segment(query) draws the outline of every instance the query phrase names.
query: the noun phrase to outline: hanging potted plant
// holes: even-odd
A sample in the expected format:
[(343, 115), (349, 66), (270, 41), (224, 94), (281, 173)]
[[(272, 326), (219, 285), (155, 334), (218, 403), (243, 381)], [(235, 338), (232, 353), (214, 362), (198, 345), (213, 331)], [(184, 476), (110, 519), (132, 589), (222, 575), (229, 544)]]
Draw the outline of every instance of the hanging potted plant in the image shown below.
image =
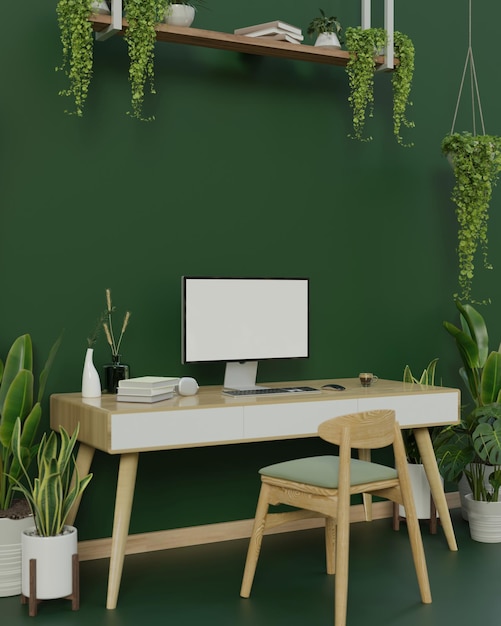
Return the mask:
[(321, 16), (313, 19), (308, 26), (307, 33), (310, 36), (317, 36), (316, 40), (314, 45), (335, 49), (340, 49), (343, 42), (341, 39), (342, 26), (335, 16), (328, 17), (322, 9), (319, 9)]
[(128, 23), (124, 36), (127, 43), (130, 62), (129, 71), (129, 79), (131, 86), (131, 111), (127, 113), (137, 119), (144, 121), (153, 120), (153, 116), (143, 117), (143, 107), (146, 83), (149, 83), (150, 93), (155, 94), (154, 79), (154, 48), (156, 40), (156, 25), (163, 20), (166, 6), (166, 0), (124, 0), (124, 4)]
[(364, 136), (366, 117), (373, 117), (374, 92), (374, 74), (376, 67), (375, 56), (385, 46), (387, 38), (386, 31), (382, 28), (375, 28), (363, 29), (359, 27), (348, 27), (346, 31), (346, 46), (349, 52), (349, 58), (346, 68), (349, 79), (350, 95), (348, 99), (352, 110), (353, 124), (353, 138), (363, 141), (373, 140), (371, 136)]
[(442, 152), (449, 156), (454, 171), (455, 183), (452, 193), (452, 199), (456, 206), (456, 215), (458, 223), (458, 243), (459, 283), (460, 293), (454, 296), (466, 302), (471, 298), (472, 283), (474, 276), (476, 254), (479, 246), (482, 252), (484, 269), (492, 269), (487, 257), (488, 241), (487, 229), (492, 190), (498, 179), (501, 168), (501, 138), (489, 135), (473, 135), (468, 132), (447, 134), (442, 143)]
[(392, 76), (393, 98), (393, 112), (394, 134), (399, 144), (406, 147), (412, 147), (412, 143), (404, 143), (403, 139), (400, 134), (402, 125), (408, 128), (414, 128), (414, 122), (407, 119), (406, 114), (407, 108), (413, 104), (409, 99), (410, 95), (414, 71), (415, 50), (412, 40), (406, 35), (398, 31), (394, 31), (394, 52), (399, 61), (395, 67)]
[(93, 69), (93, 43), (94, 39), (93, 30), (89, 17), (93, 11), (92, 7), (94, 0), (59, 0), (56, 9), (62, 47), (62, 63), (55, 70), (63, 71), (69, 82), (68, 88), (60, 91), (59, 95), (70, 97), (74, 103), (74, 110), (65, 112), (81, 117), (87, 97)]
[[(92, 473), (80, 479), (74, 455), (74, 451), (79, 429), (78, 424), (71, 437), (62, 427), (59, 435), (54, 431), (43, 435), (37, 455), (37, 474), (35, 478), (31, 477), (24, 463), (24, 454), (21, 442), (21, 424), (18, 418), (13, 429), (12, 446), (15, 459), (21, 470), (24, 480), (23, 484), (19, 479), (14, 480), (16, 487), (28, 501), (34, 517), (35, 526), (22, 532), (22, 595), (29, 600), (62, 598), (76, 595), (74, 571), (74, 557), (77, 553), (77, 528), (64, 524), (73, 505), (82, 494), (92, 478)], [(36, 581), (32, 589), (32, 576)], [(33, 577), (33, 560), (36, 569)]]

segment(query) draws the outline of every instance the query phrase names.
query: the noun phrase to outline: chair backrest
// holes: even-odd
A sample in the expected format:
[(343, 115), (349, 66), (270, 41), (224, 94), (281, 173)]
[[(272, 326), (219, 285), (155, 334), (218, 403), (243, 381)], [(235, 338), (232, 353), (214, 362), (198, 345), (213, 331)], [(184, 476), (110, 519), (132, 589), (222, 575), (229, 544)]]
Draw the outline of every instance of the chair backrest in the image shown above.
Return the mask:
[(387, 409), (382, 410), (375, 410), (350, 414), (330, 419), (320, 424), (317, 432), (321, 438), (331, 443), (338, 445), (344, 440), (348, 429), (350, 446), (359, 449), (375, 449), (385, 447), (393, 444), (395, 439), (395, 411)]

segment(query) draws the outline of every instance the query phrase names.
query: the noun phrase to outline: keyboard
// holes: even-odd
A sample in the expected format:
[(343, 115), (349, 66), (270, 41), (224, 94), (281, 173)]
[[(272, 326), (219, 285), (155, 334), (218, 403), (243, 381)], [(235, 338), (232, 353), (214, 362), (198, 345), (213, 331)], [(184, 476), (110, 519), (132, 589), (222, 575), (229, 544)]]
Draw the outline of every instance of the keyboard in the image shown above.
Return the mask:
[(223, 389), (223, 394), (235, 397), (248, 396), (286, 395), (297, 394), (304, 394), (321, 393), (321, 390), (307, 386), (301, 386), (299, 387), (262, 388), (250, 389)]

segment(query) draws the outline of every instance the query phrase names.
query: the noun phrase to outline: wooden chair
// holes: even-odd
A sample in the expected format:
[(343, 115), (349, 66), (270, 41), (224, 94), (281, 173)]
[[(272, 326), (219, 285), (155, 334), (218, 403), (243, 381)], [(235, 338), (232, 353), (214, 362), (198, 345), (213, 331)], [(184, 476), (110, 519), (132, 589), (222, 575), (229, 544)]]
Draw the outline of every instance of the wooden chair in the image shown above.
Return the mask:
[[(350, 495), (355, 494), (370, 494), (379, 496), (403, 505), (406, 511), (408, 531), (422, 602), (431, 604), (431, 594), (422, 540), (411, 489), (401, 432), (393, 410), (377, 410), (347, 415), (328, 420), (319, 426), (318, 433), (321, 438), (339, 446), (339, 456), (322, 456), (292, 460), (260, 469), (262, 484), (245, 566), (240, 595), (249, 598), (265, 529), (296, 519), (317, 516), (325, 517), (326, 562), (328, 574), (335, 574), (335, 626), (345, 626), (347, 610), (350, 514)], [(396, 469), (352, 457), (352, 449), (359, 449), (363, 458), (370, 458), (367, 451), (393, 445)], [(284, 513), (268, 514), (269, 505), (285, 504), (301, 509)], [(391, 603), (391, 592), (388, 599)]]

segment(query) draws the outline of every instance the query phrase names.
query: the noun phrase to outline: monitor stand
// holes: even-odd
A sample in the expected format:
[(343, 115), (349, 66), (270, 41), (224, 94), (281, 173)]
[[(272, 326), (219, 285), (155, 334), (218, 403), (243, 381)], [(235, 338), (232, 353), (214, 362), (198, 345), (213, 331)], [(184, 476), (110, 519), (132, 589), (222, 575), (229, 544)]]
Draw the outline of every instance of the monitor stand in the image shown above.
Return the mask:
[(259, 389), (264, 387), (256, 386), (256, 380), (258, 361), (245, 361), (243, 362), (227, 362), (226, 365), (224, 381), (224, 388), (229, 389)]

